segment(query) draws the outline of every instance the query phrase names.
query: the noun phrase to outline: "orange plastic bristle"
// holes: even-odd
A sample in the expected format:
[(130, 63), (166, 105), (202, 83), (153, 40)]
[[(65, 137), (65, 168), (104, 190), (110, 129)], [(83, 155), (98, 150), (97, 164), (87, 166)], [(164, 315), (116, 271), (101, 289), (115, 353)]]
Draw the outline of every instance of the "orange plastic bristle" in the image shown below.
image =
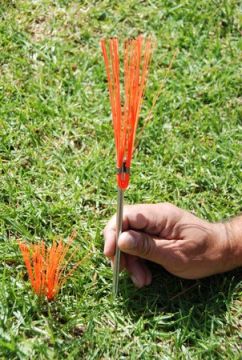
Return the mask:
[(32, 288), (37, 295), (45, 297), (50, 301), (54, 299), (60, 288), (67, 279), (74, 271), (80, 263), (80, 261), (73, 266), (65, 276), (65, 271), (75, 253), (74, 249), (66, 260), (66, 256), (77, 233), (73, 232), (66, 244), (61, 239), (57, 244), (55, 240), (52, 245), (53, 246), (47, 247), (43, 241), (37, 245), (27, 245), (19, 241), (19, 247), (22, 254)]
[(123, 85), (124, 99), (121, 99), (120, 79), (120, 67), (118, 43), (118, 38), (106, 40), (101, 40), (101, 44), (107, 76), (114, 131), (116, 150), (116, 159), (118, 172), (117, 177), (118, 186), (124, 190), (128, 187), (130, 175), (129, 172), (131, 164), (137, 125), (147, 78), (152, 49), (152, 44), (150, 39), (146, 39), (141, 35), (135, 39), (126, 40), (124, 44), (124, 83)]

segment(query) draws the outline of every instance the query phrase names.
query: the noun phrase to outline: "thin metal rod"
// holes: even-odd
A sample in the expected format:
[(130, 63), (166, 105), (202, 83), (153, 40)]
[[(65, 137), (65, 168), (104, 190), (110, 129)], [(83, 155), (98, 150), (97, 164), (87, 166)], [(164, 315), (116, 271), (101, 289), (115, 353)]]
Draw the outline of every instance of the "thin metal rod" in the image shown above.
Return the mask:
[(118, 187), (117, 213), (116, 222), (116, 249), (114, 262), (113, 275), (113, 296), (116, 297), (118, 293), (119, 280), (120, 260), (120, 250), (117, 245), (119, 237), (122, 232), (123, 211), (123, 209), (124, 191)]

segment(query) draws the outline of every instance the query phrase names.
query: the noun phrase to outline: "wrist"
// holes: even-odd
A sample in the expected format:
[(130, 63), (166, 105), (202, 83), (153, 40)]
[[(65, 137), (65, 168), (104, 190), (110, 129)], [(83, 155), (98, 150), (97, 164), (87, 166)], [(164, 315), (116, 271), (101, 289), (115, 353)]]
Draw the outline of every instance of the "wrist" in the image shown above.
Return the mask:
[(225, 225), (227, 240), (228, 246), (230, 250), (230, 268), (234, 268), (242, 266), (242, 216), (241, 216), (231, 220), (224, 224)]

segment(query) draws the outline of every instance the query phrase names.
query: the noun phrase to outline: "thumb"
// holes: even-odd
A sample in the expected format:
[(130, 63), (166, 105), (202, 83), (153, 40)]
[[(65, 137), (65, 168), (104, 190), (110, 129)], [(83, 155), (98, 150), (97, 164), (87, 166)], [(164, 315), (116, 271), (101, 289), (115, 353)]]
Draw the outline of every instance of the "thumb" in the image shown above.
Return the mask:
[(167, 261), (166, 258), (167, 250), (170, 248), (171, 242), (168, 240), (155, 239), (146, 233), (138, 232), (131, 230), (124, 232), (119, 236), (118, 245), (121, 251), (128, 254), (137, 256), (157, 263), (164, 266)]

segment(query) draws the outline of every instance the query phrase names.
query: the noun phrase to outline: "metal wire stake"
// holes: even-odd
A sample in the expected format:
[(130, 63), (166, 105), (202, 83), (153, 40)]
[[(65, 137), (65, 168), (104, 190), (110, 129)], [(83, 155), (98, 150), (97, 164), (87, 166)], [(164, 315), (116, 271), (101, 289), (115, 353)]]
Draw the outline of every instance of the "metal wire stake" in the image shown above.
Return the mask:
[(114, 262), (113, 275), (113, 296), (116, 297), (118, 293), (119, 280), (120, 260), (120, 250), (117, 245), (119, 237), (122, 232), (123, 209), (123, 207), (124, 191), (118, 187), (117, 213), (116, 222), (116, 249)]

